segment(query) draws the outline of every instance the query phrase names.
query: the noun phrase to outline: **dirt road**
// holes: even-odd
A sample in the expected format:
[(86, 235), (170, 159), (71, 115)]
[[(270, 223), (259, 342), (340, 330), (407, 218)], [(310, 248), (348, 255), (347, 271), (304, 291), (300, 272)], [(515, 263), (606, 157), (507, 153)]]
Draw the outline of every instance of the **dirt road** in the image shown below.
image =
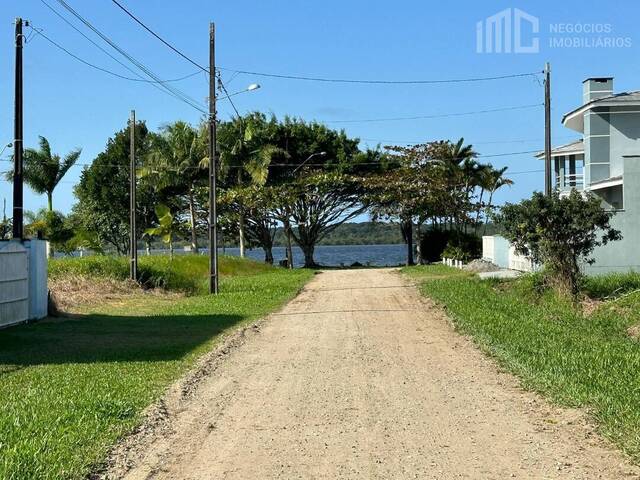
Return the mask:
[(500, 371), (466, 339), (453, 331), (446, 318), (396, 272), (389, 270), (326, 271), (318, 275), (300, 296), (224, 356), (215, 369), (200, 381), (192, 397), (170, 409), (168, 426), (137, 451), (138, 458), (126, 459), (134, 466), (124, 477), (128, 479), (464, 479), (607, 479), (638, 478), (638, 470), (593, 433), (580, 412), (552, 408), (534, 394), (523, 392), (512, 377)]

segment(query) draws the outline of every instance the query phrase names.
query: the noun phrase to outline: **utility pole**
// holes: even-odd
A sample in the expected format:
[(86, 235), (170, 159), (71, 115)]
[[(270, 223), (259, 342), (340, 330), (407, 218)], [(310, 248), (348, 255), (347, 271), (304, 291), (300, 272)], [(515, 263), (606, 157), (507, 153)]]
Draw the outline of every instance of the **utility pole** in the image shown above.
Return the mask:
[(209, 277), (209, 294), (218, 294), (218, 270), (217, 247), (217, 164), (216, 131), (216, 97), (215, 84), (216, 80), (215, 59), (215, 25), (212, 21), (210, 24), (210, 40), (209, 45), (210, 49), (209, 70), (209, 149)]
[(14, 127), (14, 164), (13, 187), (13, 239), (23, 239), (23, 64), (22, 60), (23, 46), (23, 36), (22, 31), (23, 21), (19, 16), (15, 21), (15, 104)]
[(544, 81), (545, 99), (544, 103), (545, 107), (545, 195), (550, 196), (552, 189), (552, 181), (551, 172), (552, 168), (551, 163), (551, 105), (550, 82), (550, 64), (548, 61), (545, 65), (544, 74), (545, 76)]
[(135, 113), (135, 109), (131, 111), (129, 128), (130, 134), (130, 279), (137, 282), (137, 248), (136, 225), (136, 188), (135, 133), (136, 118)]

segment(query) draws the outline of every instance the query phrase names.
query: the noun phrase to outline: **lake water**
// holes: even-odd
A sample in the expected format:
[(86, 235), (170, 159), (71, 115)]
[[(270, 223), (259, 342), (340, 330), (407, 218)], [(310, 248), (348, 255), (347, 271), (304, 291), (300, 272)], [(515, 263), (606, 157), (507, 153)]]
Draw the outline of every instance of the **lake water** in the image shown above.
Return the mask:
[[(349, 266), (356, 262), (366, 266), (395, 266), (404, 264), (406, 257), (406, 246), (402, 244), (393, 244), (389, 245), (349, 245), (337, 246), (321, 245), (316, 247), (314, 257), (316, 262), (325, 266)], [(293, 247), (294, 264), (297, 268), (303, 266), (304, 258), (302, 250), (298, 247)], [(286, 258), (286, 251), (284, 247), (273, 247), (274, 265)], [(247, 256), (258, 261), (264, 261), (264, 251), (258, 248), (247, 250)], [(220, 248), (218, 253), (223, 254), (238, 256), (240, 248)], [(162, 249), (155, 249), (150, 252), (152, 256), (168, 254), (168, 250)], [(175, 255), (190, 253), (181, 249), (175, 249)], [(147, 253), (143, 250), (139, 250), (137, 254), (141, 257)], [(208, 249), (200, 248), (200, 254), (207, 254)], [(55, 252), (56, 257), (64, 256), (59, 252)], [(72, 256), (78, 256), (80, 252), (74, 252)], [(89, 256), (92, 253), (84, 253)]]
[[(397, 245), (344, 245), (338, 246), (320, 245), (315, 248), (314, 257), (318, 264), (328, 266), (348, 266), (358, 261), (361, 265), (382, 266), (396, 266), (404, 263), (406, 259), (406, 246), (402, 244)], [(299, 247), (293, 247), (294, 264), (297, 268), (305, 263), (303, 253)], [(274, 265), (286, 258), (286, 249), (282, 247), (273, 247)], [(247, 251), (247, 256), (258, 261), (264, 261), (264, 251), (259, 248)], [(231, 255), (239, 255), (239, 248), (226, 248), (225, 253)]]

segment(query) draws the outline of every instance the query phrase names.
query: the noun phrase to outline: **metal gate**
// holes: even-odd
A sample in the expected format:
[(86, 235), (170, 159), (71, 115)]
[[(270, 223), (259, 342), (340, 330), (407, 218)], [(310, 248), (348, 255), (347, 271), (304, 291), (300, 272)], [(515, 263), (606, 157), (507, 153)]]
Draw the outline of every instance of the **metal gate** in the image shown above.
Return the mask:
[(12, 242), (0, 242), (0, 327), (24, 321), (29, 318), (29, 294), (28, 253), (26, 248), (19, 242)]

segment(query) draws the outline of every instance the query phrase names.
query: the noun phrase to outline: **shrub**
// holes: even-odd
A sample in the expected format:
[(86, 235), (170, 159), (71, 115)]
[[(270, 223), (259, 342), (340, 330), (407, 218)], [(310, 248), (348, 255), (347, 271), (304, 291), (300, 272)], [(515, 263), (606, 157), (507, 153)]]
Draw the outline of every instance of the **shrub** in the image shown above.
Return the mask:
[(444, 257), (458, 260), (467, 261), (481, 256), (481, 242), (480, 238), (473, 234), (467, 234), (459, 232), (446, 230), (429, 230), (422, 235), (420, 240), (421, 256), (424, 262), (435, 262)]
[(590, 193), (582, 194), (574, 190), (567, 196), (561, 198), (557, 192), (548, 197), (536, 191), (532, 197), (517, 204), (506, 204), (496, 217), (496, 221), (504, 228), (504, 235), (514, 246), (517, 252), (530, 257), (533, 261), (544, 265), (545, 280), (563, 294), (570, 294), (574, 297), (578, 294), (581, 277), (580, 264), (584, 262), (590, 264), (595, 261), (590, 255), (596, 247), (621, 238), (620, 232), (612, 228), (609, 222), (614, 213), (603, 210), (599, 198)]

